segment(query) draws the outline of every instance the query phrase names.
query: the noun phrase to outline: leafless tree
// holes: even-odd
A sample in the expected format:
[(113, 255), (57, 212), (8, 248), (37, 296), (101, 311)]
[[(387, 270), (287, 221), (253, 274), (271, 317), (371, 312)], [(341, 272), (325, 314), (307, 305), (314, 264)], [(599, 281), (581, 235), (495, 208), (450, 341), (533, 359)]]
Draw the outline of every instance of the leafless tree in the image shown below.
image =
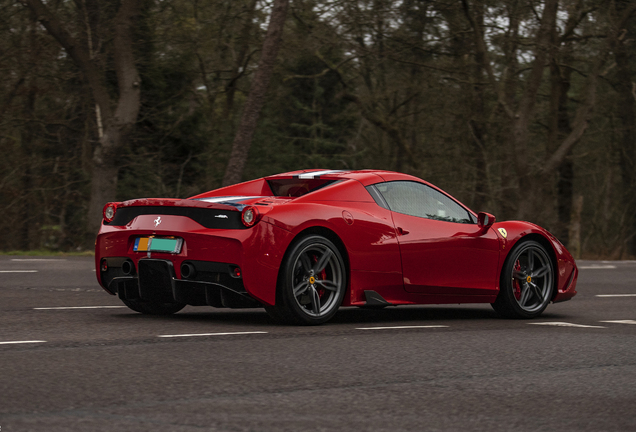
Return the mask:
[(261, 110), (265, 102), (265, 98), (276, 59), (281, 43), (285, 21), (287, 16), (288, 0), (274, 0), (269, 23), (256, 73), (251, 84), (249, 95), (245, 104), (232, 149), (223, 180), (223, 186), (241, 182), (243, 171)]
[(91, 52), (92, 43), (89, 30), (85, 34), (87, 39), (81, 40), (66, 29), (62, 21), (40, 0), (23, 0), (47, 30), (65, 50), (81, 71), (90, 88), (95, 102), (98, 142), (93, 149), (90, 199), (88, 204), (87, 229), (89, 237), (98, 231), (102, 208), (106, 202), (115, 200), (116, 196), (119, 165), (118, 160), (128, 134), (136, 122), (140, 107), (141, 82), (135, 61), (134, 48), (134, 31), (139, 15), (141, 2), (137, 0), (128, 0), (121, 3), (113, 22), (113, 52), (118, 88), (117, 95), (113, 98), (107, 86), (106, 71), (97, 65)]

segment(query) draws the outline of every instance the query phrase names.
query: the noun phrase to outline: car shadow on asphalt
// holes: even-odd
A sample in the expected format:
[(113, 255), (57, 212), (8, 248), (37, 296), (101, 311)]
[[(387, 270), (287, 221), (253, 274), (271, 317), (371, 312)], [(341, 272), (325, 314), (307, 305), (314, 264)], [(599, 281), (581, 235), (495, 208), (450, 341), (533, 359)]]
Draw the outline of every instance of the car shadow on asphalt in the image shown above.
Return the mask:
[[(418, 305), (416, 306), (388, 307), (383, 309), (369, 309), (350, 307), (342, 308), (330, 321), (323, 325), (345, 324), (368, 325), (375, 325), (389, 323), (396, 325), (431, 325), (445, 321), (509, 321), (516, 322), (521, 320), (510, 320), (503, 318), (488, 306), (482, 305), (444, 306)], [(245, 326), (267, 326), (276, 324), (263, 309), (217, 309), (210, 307), (189, 307), (174, 315), (162, 316), (143, 315), (136, 313), (117, 314), (118, 318), (124, 320), (149, 320), (167, 322), (192, 322), (230, 324)], [(546, 312), (539, 318), (551, 320), (567, 318), (567, 316)]]
[(446, 307), (424, 306), (389, 307), (382, 309), (375, 309), (353, 308), (343, 309), (334, 317), (333, 322), (348, 323), (362, 323), (407, 322), (418, 321), (418, 323), (425, 321), (460, 320), (472, 320), (491, 319), (500, 317), (490, 308)]
[[(418, 306), (396, 307), (377, 310), (358, 308), (348, 308), (340, 311), (330, 322), (339, 323), (353, 323), (357, 324), (368, 323), (383, 323), (388, 322), (397, 323), (401, 322), (408, 323), (416, 322), (420, 325), (434, 324), (439, 321), (468, 321), (473, 320), (496, 321), (527, 322), (533, 321), (533, 319), (526, 320), (504, 318), (488, 306), (479, 306), (475, 305), (469, 306), (438, 306), (422, 305)], [(546, 312), (541, 315), (540, 319), (563, 319), (564, 315)]]
[(132, 321), (137, 320), (149, 320), (167, 322), (214, 322), (230, 324), (255, 325), (270, 325), (274, 323), (263, 309), (222, 309), (210, 307), (189, 307), (184, 310), (174, 315), (146, 315), (133, 312), (117, 315), (119, 319)]

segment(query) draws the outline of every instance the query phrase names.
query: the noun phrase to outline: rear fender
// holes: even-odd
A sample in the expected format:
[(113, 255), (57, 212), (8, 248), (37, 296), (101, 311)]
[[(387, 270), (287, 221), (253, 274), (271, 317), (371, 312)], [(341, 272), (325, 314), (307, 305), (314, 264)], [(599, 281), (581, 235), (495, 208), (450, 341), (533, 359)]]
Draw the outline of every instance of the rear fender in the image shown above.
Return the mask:
[[(309, 233), (315, 233), (323, 235), (339, 246), (342, 255), (346, 262), (349, 278), (347, 291), (343, 302), (344, 306), (364, 300), (364, 291), (390, 287), (402, 293), (402, 277), (401, 262), (396, 232), (389, 211), (380, 207), (374, 202), (325, 202), (323, 203), (295, 203), (275, 208), (264, 219), (292, 233), (294, 239), (299, 238)], [(312, 215), (311, 220), (305, 220), (307, 214)], [(354, 282), (365, 281), (364, 285)], [(290, 242), (285, 248), (289, 248)]]

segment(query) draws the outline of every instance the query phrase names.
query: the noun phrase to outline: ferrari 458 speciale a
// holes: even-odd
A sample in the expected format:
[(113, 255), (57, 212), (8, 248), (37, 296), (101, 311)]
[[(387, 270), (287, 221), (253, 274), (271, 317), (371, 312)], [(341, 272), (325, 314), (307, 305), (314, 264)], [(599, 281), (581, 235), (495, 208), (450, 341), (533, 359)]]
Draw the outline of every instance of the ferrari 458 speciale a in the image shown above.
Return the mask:
[(573, 259), (563, 245), (545, 229), (531, 223), (517, 221), (497, 222), (492, 214), (474, 212), (432, 184), (409, 175), (385, 171), (304, 170), (275, 175), (207, 192), (187, 199), (150, 198), (108, 203), (104, 208), (102, 225), (96, 240), (96, 264), (98, 281), (107, 292), (118, 296), (132, 310), (147, 314), (172, 314), (187, 305), (237, 308), (264, 307), (275, 320), (299, 324), (321, 324), (332, 318), (341, 306), (376, 307), (419, 304), (490, 303), (500, 315), (513, 318), (535, 318), (550, 304), (574, 297), (578, 271)]

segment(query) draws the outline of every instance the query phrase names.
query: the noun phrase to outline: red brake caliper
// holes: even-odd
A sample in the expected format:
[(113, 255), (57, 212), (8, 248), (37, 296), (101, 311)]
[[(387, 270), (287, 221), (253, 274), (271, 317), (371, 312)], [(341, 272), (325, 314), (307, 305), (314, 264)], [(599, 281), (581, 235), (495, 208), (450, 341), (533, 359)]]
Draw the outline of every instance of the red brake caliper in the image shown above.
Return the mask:
[[(318, 293), (321, 299), (323, 295), (324, 295), (326, 291), (324, 288), (320, 287), (318, 290)], [(326, 280), (326, 271), (324, 268), (323, 270), (320, 274), (320, 280)]]
[[(513, 285), (515, 298), (520, 301), (521, 295), (521, 284), (520, 286), (519, 280), (513, 277)], [(513, 270), (513, 274), (516, 271), (520, 271), (521, 267), (518, 259), (515, 263)]]
[[(325, 280), (326, 276), (326, 269), (323, 269), (320, 273), (315, 275), (316, 278), (320, 280)], [(318, 287), (317, 291), (320, 298), (322, 298), (326, 291), (323, 287)], [(313, 257), (313, 262), (316, 263), (318, 262), (318, 258), (315, 254)]]

